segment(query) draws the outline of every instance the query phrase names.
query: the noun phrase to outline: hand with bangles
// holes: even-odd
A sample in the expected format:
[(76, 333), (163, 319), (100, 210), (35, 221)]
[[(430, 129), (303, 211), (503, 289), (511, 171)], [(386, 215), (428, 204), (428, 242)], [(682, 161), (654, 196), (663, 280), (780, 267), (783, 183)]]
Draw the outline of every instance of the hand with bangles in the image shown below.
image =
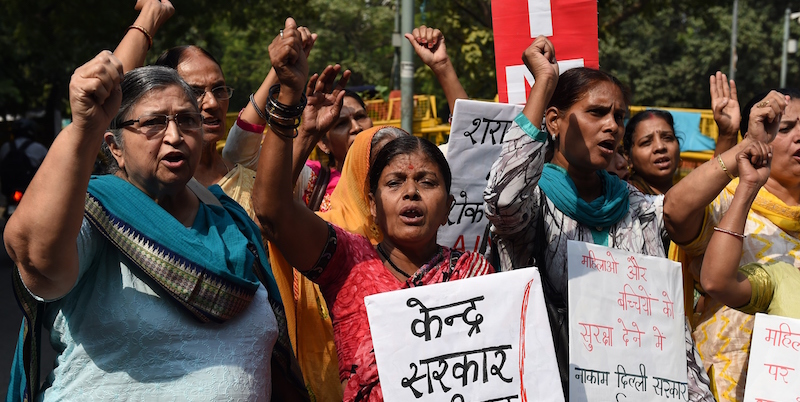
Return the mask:
[(125, 35), (117, 47), (114, 51), (115, 56), (119, 58), (122, 63), (125, 72), (143, 65), (147, 52), (153, 47), (153, 40), (161, 26), (174, 14), (175, 10), (172, 4), (169, 0), (137, 0), (134, 9), (140, 12), (134, 22), (129, 26)]
[[(141, 12), (139, 18), (149, 18), (149, 20), (153, 22), (154, 31), (149, 33), (155, 34), (155, 30), (159, 28), (174, 14), (175, 10), (173, 5), (170, 0), (137, 0), (134, 9)], [(141, 22), (138, 18), (134, 24)]]
[(285, 105), (295, 105), (299, 104), (307, 80), (309, 67), (303, 45), (302, 36), (294, 19), (290, 17), (286, 20), (284, 29), (275, 38), (269, 46), (270, 59), (279, 81), (281, 90), (277, 97), (278, 101)]
[[(752, 142), (748, 147), (738, 154), (736, 158), (739, 172), (739, 182), (728, 210), (717, 225), (705, 252), (700, 273), (700, 281), (705, 292), (715, 299), (732, 308), (749, 307), (753, 293), (747, 270), (740, 272), (740, 261), (745, 235), (745, 226), (748, 214), (759, 190), (768, 181), (773, 149), (771, 145), (760, 142)], [(788, 265), (793, 271), (797, 269)]]

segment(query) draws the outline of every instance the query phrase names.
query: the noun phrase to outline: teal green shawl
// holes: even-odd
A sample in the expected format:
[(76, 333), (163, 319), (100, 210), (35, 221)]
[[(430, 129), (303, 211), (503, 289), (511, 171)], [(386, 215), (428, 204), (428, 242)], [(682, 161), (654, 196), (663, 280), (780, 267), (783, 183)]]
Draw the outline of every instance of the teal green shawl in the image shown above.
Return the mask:
[(629, 206), (629, 192), (626, 184), (617, 177), (611, 175), (604, 170), (596, 171), (603, 183), (603, 192), (601, 196), (588, 203), (578, 196), (577, 188), (565, 169), (555, 164), (545, 163), (538, 186), (553, 203), (558, 210), (581, 224), (591, 228), (594, 244), (608, 245), (608, 232), (610, 227), (622, 220), (628, 212)]
[(259, 229), (239, 204), (226, 196), (218, 186), (208, 188), (219, 200), (223, 207), (201, 203), (193, 227), (187, 228), (135, 186), (120, 178), (110, 175), (95, 177), (90, 180), (86, 201), (86, 217), (96, 228), (189, 312), (202, 321), (223, 322), (235, 316), (249, 305), (258, 287), (260, 278), (264, 278), (265, 285), (271, 297), (280, 303), (280, 298), (261, 239)]
[[(201, 322), (223, 322), (234, 317), (248, 306), (261, 282), (269, 294), (269, 302), (278, 321), (279, 336), (272, 355), (273, 377), (280, 373), (290, 383), (304, 390), (303, 382), (289, 343), (285, 317), (279, 291), (273, 277), (258, 228), (239, 204), (224, 194), (219, 185), (208, 188), (222, 206), (201, 203), (193, 227), (187, 228), (135, 186), (114, 175), (91, 177), (86, 197), (84, 217), (101, 233), (176, 302)], [(15, 269), (14, 288), (24, 316), (11, 373), (7, 401), (34, 399), (38, 391), (39, 378), (40, 322), (44, 304), (37, 301), (29, 294)]]

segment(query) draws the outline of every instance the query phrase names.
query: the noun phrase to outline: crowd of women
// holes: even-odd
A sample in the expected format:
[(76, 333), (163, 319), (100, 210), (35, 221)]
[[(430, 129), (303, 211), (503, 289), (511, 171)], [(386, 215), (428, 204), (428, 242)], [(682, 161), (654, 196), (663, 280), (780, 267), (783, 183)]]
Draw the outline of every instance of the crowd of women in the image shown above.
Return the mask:
[[(345, 89), (350, 73), (335, 64), (309, 77), (308, 58), (317, 36), (290, 18), (268, 47), (272, 69), (238, 115), (220, 155), (216, 143), (226, 135), (225, 118), (233, 88), (227, 86), (221, 66), (209, 52), (192, 45), (169, 49), (151, 66), (142, 66), (157, 30), (175, 12), (169, 0), (139, 0), (140, 14), (113, 53), (105, 51), (74, 71), (70, 86), (72, 121), (57, 138), (5, 231), (6, 246), (16, 265), (14, 289), (24, 314), (7, 400), (65, 400), (148, 399), (183, 400), (379, 401), (383, 399), (364, 302), (365, 296), (536, 265), (541, 268), (544, 294), (564, 393), (568, 391), (567, 286), (567, 240), (577, 240), (682, 262), (687, 301), (685, 343), (689, 401), (742, 401), (754, 311), (800, 318), (797, 292), (800, 279), (800, 91), (789, 89), (772, 90), (757, 96), (740, 111), (735, 84), (719, 72), (710, 79), (712, 106), (721, 133), (716, 156), (673, 185), (680, 159), (679, 136), (670, 113), (656, 110), (639, 113), (625, 124), (630, 98), (626, 87), (609, 73), (583, 67), (560, 73), (551, 42), (539, 36), (521, 56), (536, 80), (525, 106), (505, 136), (501, 156), (492, 166), (484, 198), (498, 263), (493, 267), (483, 255), (438, 245), (437, 228), (446, 223), (452, 201), (450, 168), (442, 152), (433, 144), (394, 127), (374, 127), (359, 96)], [(441, 31), (422, 26), (405, 36), (442, 85), (452, 111), (454, 100), (467, 97), (456, 76)], [(54, 370), (40, 379), (38, 350), (44, 328), (58, 356)], [(328, 155), (328, 166), (306, 159), (316, 145)], [(102, 173), (93, 169), (99, 152), (108, 163)]]

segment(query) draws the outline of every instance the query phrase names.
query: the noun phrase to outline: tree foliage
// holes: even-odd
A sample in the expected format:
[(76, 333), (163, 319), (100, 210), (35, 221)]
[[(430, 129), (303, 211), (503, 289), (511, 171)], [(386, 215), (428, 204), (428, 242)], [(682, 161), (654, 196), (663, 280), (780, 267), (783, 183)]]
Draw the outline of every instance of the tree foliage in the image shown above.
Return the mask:
[[(680, 107), (709, 108), (708, 77), (719, 70), (729, 74), (732, 1), (679, 1), (655, 2), (622, 0), (599, 4), (600, 25), (599, 38), (601, 68), (614, 74), (631, 88), (634, 104)], [(735, 76), (742, 105), (755, 94), (765, 89), (778, 86), (783, 33), (784, 7), (770, 2), (750, 2), (740, 1), (739, 6), (737, 51), (738, 61)], [(798, 85), (798, 55), (789, 55), (787, 86)], [(793, 23), (790, 30), (796, 38), (800, 31), (800, 25)]]
[[(268, 46), (289, 14), (321, 35), (310, 58), (311, 72), (320, 71), (326, 64), (338, 62), (354, 72), (351, 85), (391, 85), (394, 50), (391, 43), (396, 0), (286, 0), (279, 2), (232, 0), (223, 3), (207, 0), (173, 0), (177, 14), (157, 33), (148, 63), (169, 47), (189, 43), (203, 46), (219, 58), (229, 84), (237, 88), (230, 108), (241, 108), (269, 70)], [(731, 0), (610, 0), (598, 2), (600, 65), (630, 86), (635, 104), (708, 108), (708, 76), (717, 70), (728, 72), (731, 25)], [(22, 113), (31, 109), (68, 112), (67, 87), (72, 70), (103, 49), (113, 49), (136, 16), (131, 4), (93, 0), (73, 2), (6, 0), (0, 3), (0, 45), (3, 49), (0, 71), (0, 115)], [(472, 98), (491, 99), (497, 94), (490, 0), (416, 0), (416, 26), (422, 23), (441, 29), (446, 36), (448, 52), (467, 92)], [(739, 11), (737, 82), (742, 103), (755, 93), (779, 84), (784, 6), (769, 2), (740, 2)], [(429, 69), (416, 59), (415, 87), (418, 93), (443, 94)], [(798, 55), (790, 55), (788, 79), (789, 86), (800, 85)], [(800, 25), (791, 23), (792, 36), (800, 37)]]

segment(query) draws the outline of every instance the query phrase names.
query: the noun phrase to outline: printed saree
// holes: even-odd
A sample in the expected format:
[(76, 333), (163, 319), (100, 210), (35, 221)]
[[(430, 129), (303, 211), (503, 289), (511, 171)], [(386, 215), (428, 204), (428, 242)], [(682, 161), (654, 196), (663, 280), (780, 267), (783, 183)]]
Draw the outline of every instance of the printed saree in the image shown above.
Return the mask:
[[(330, 315), (328, 307), (318, 286), (295, 270), (284, 258), (277, 248), (270, 244), (269, 249), (270, 260), (282, 298), (286, 301), (287, 323), (291, 340), (312, 399), (319, 402), (326, 401), (341, 401), (342, 389), (338, 372), (338, 361)], [(350, 232), (365, 236), (375, 245), (383, 239), (380, 231), (372, 220), (368, 205), (367, 191), (366, 187), (372, 138), (383, 126), (378, 126), (364, 131), (358, 134), (346, 157), (339, 182), (331, 195), (330, 208), (324, 212), (317, 212), (320, 217)]]
[[(729, 308), (706, 296), (704, 306), (695, 323), (694, 337), (706, 369), (710, 373), (718, 401), (743, 401), (754, 316)], [(754, 201), (745, 226), (743, 249), (740, 265), (751, 263), (770, 264), (783, 261), (800, 269), (800, 207), (789, 206), (762, 187)], [(689, 257), (697, 258), (703, 255), (715, 227), (729, 207), (739, 181), (735, 178), (707, 208), (702, 231), (698, 238), (691, 243), (682, 247)]]
[(477, 253), (463, 253), (457, 250), (441, 247), (435, 256), (404, 282), (400, 282), (383, 264), (374, 246), (365, 237), (347, 232), (331, 224), (329, 239), (317, 265), (305, 274), (319, 284), (334, 318), (334, 331), (339, 362), (339, 378), (347, 383), (344, 393), (344, 401), (383, 401), (364, 299), (369, 295), (494, 273), (494, 269), (483, 256)]

